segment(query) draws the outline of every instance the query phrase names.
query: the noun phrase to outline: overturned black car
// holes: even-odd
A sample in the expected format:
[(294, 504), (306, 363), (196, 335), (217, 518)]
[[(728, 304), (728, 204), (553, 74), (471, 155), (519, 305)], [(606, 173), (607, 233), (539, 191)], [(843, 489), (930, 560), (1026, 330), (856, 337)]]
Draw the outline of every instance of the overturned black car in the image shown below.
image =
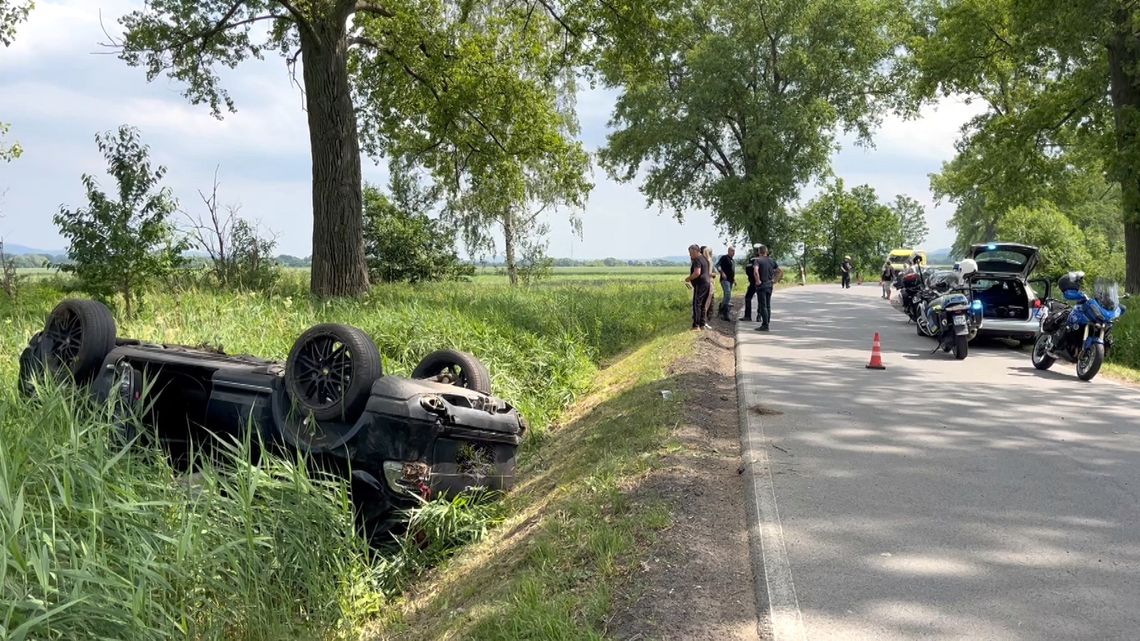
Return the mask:
[(380, 353), (372, 340), (358, 328), (335, 324), (316, 325), (298, 337), (285, 364), (243, 355), (228, 355), (215, 348), (152, 344), (117, 337), (114, 319), (106, 307), (93, 300), (63, 300), (47, 317), (44, 329), (34, 335), (20, 357), (19, 383), (22, 394), (32, 396), (40, 376), (70, 381), (89, 391), (97, 402), (112, 404), (125, 438), (154, 438), (177, 467), (192, 467), (194, 458), (229, 440), (302, 451), (312, 465), (350, 479), (354, 505), (361, 523), (373, 534), (387, 530), (395, 521), (395, 509), (416, 505), (418, 498), (479, 488), (502, 491), (512, 486), (516, 452), (528, 425), (512, 406), (490, 395), (490, 376), (485, 366), (470, 354), (451, 350), (434, 351), (421, 361), (410, 379), (383, 375)]

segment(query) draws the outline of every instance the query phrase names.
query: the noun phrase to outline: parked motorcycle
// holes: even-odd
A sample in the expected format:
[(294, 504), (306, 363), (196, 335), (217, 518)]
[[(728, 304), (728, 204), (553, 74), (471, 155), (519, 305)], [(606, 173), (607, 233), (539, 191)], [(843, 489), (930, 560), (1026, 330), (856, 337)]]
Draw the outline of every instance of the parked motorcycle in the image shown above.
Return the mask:
[(931, 277), (930, 287), (918, 295), (924, 302), (917, 323), (918, 334), (936, 338), (938, 342), (935, 351), (940, 348), (947, 353), (953, 350), (956, 359), (961, 360), (968, 356), (968, 344), (976, 335), (982, 323), (982, 309), (980, 301), (972, 301), (966, 276), (976, 271), (976, 263), (969, 259), (957, 263), (953, 272)]
[(910, 272), (900, 276), (896, 284), (902, 309), (911, 321), (917, 321), (920, 316), (923, 302), (920, 295), (924, 287), (923, 280), (918, 272)]
[(1063, 295), (1063, 299), (1072, 306), (1059, 301), (1050, 301), (1050, 312), (1042, 319), (1040, 332), (1034, 346), (1031, 359), (1035, 367), (1040, 370), (1049, 369), (1059, 357), (1076, 364), (1078, 378), (1087, 382), (1095, 377), (1113, 343), (1112, 334), (1113, 323), (1126, 311), (1119, 301), (1127, 295), (1122, 296), (1117, 283), (1098, 285), (1092, 298), (1081, 291), (1085, 274), (1079, 271), (1070, 272), (1057, 281)]

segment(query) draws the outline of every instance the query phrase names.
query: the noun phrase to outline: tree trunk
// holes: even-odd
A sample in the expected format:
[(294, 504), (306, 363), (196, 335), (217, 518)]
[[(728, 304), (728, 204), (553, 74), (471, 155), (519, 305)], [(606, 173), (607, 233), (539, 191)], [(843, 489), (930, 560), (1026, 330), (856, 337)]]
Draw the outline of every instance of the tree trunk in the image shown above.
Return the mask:
[(510, 284), (513, 287), (518, 285), (518, 269), (516, 259), (516, 238), (517, 230), (512, 211), (508, 210), (504, 213), (503, 223), (505, 254), (507, 270)]
[(1121, 7), (1113, 15), (1115, 30), (1108, 47), (1110, 70), (1111, 91), (1118, 156), (1116, 163), (1116, 173), (1121, 184), (1125, 241), (1126, 264), (1125, 289), (1131, 292), (1140, 292), (1140, 84), (1136, 68), (1140, 61), (1140, 39), (1132, 32), (1133, 10)]
[(333, 18), (322, 24), (312, 24), (317, 36), (310, 35), (305, 29), (301, 29), (301, 48), (303, 56), (303, 73), (310, 138), (313, 182), (313, 231), (311, 291), (317, 297), (357, 296), (366, 292), (369, 286), (363, 236), (361, 161), (357, 127), (347, 67), (347, 46), (344, 21)]

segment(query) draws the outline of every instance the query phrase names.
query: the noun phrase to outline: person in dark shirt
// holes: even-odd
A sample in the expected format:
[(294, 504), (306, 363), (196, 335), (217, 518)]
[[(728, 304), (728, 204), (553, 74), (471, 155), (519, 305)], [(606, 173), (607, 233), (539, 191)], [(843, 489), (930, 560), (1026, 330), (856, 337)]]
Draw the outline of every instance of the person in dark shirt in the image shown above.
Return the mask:
[(744, 313), (740, 320), (743, 321), (752, 321), (752, 301), (753, 297), (757, 292), (757, 283), (755, 279), (756, 262), (759, 258), (758, 250), (762, 246), (756, 243), (745, 266), (745, 272), (748, 279), (748, 286), (745, 297)]
[(851, 288), (851, 273), (853, 269), (850, 256), (846, 256), (840, 266), (841, 274), (841, 287), (846, 288)]
[(889, 301), (891, 297), (891, 286), (895, 279), (896, 273), (889, 261), (884, 263), (884, 264), (881, 276), (882, 298)]
[(690, 273), (685, 282), (693, 290), (692, 311), (692, 330), (698, 330), (708, 328), (705, 316), (705, 311), (708, 297), (711, 292), (711, 267), (706, 259), (701, 253), (699, 244), (689, 245), (689, 255), (691, 260)]
[(762, 245), (758, 250), (759, 255), (755, 261), (755, 277), (757, 284), (758, 310), (758, 320), (761, 324), (757, 327), (757, 331), (768, 331), (771, 318), (771, 299), (775, 284), (783, 278), (783, 271), (778, 265), (776, 261), (770, 257), (767, 247)]
[(722, 320), (731, 321), (731, 299), (732, 291), (735, 281), (735, 265), (734, 261), (735, 251), (734, 247), (729, 246), (726, 253), (720, 257), (717, 264), (723, 295), (723, 299), (720, 308), (720, 316)]

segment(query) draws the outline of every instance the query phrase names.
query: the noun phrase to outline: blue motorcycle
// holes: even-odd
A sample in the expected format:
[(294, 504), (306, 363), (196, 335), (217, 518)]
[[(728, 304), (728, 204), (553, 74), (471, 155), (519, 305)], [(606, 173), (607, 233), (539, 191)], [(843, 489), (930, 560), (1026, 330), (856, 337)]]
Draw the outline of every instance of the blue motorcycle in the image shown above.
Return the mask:
[(1032, 354), (1033, 365), (1040, 370), (1047, 370), (1059, 358), (1076, 363), (1078, 379), (1088, 381), (1095, 377), (1112, 345), (1112, 324), (1126, 311), (1119, 301), (1124, 297), (1120, 293), (1118, 285), (1098, 285), (1095, 295), (1091, 297), (1081, 291), (1085, 272), (1071, 272), (1057, 280), (1065, 302), (1056, 304), (1044, 318)]

